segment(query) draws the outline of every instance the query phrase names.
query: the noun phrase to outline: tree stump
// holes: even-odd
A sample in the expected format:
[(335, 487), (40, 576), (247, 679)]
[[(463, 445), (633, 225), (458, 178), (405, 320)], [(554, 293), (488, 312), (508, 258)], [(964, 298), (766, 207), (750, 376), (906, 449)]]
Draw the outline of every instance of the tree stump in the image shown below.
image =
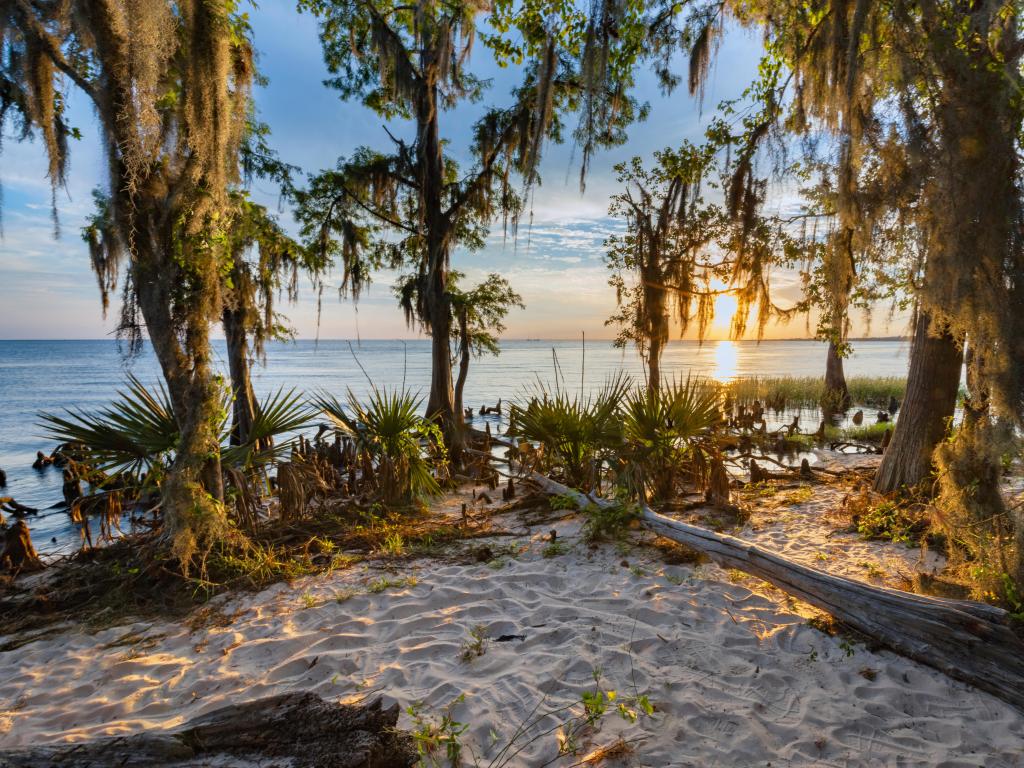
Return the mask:
[(17, 573), (41, 570), (44, 566), (34, 548), (28, 527), (23, 520), (18, 520), (4, 533), (4, 545), (0, 555), (0, 569), (10, 572)]
[(862, 409), (855, 412), (852, 418), (852, 424), (859, 426), (863, 423), (863, 419), (864, 415)]
[(879, 447), (880, 453), (884, 453), (888, 447), (891, 441), (893, 432), (891, 426), (884, 431), (882, 439)]
[(95, 768), (102, 765), (123, 768), (147, 768), (155, 766), (181, 766), (243, 760), (267, 764), (267, 759), (298, 768), (411, 768), (418, 760), (411, 735), (396, 728), (399, 711), (397, 703), (384, 710), (379, 699), (365, 705), (332, 704), (309, 692), (283, 694), (222, 708), (192, 720), (179, 729), (96, 739), (82, 743), (47, 745), (0, 751), (0, 768)]
[(728, 474), (721, 459), (716, 458), (712, 462), (708, 482), (708, 486), (705, 492), (706, 501), (718, 507), (727, 507), (731, 506), (730, 490)]

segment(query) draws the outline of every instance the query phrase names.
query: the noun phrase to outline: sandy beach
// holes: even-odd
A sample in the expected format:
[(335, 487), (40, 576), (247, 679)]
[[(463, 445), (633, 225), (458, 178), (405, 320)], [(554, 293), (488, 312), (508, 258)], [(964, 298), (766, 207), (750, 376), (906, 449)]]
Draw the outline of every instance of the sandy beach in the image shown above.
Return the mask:
[[(257, 594), (220, 598), (187, 623), (137, 623), (88, 634), (70, 627), (0, 655), (0, 747), (69, 740), (171, 727), (228, 703), (289, 691), (312, 691), (329, 700), (354, 701), (379, 695), (404, 707), (417, 704), (428, 720), (450, 706), (455, 719), (469, 726), (461, 740), (485, 766), (531, 714), (571, 704), (595, 685), (595, 670), (604, 689), (649, 696), (656, 712), (631, 724), (615, 715), (586, 737), (579, 755), (553, 763), (568, 766), (592, 751), (624, 739), (630, 750), (607, 764), (646, 766), (1024, 766), (1024, 717), (1012, 707), (915, 662), (816, 630), (807, 621), (814, 611), (757, 580), (710, 564), (671, 565), (640, 531), (626, 543), (586, 546), (575, 516), (527, 530), (508, 516), (510, 535), (472, 544), (492, 548), (490, 562), (467, 562), (468, 557), (413, 561), (385, 571), (371, 561), (345, 571), (274, 586)], [(819, 488), (810, 500), (757, 510), (740, 535), (812, 565), (880, 583), (895, 583), (911, 570), (936, 568), (934, 557), (900, 545), (864, 541), (837, 531), (824, 514), (839, 502), (839, 489)], [(509, 765), (538, 766), (557, 755), (557, 716), (540, 720)], [(487, 632), (482, 655), (464, 661), (461, 650), (477, 625)], [(552, 528), (563, 546), (554, 555), (548, 547)], [(411, 716), (403, 713), (401, 727), (414, 727)]]

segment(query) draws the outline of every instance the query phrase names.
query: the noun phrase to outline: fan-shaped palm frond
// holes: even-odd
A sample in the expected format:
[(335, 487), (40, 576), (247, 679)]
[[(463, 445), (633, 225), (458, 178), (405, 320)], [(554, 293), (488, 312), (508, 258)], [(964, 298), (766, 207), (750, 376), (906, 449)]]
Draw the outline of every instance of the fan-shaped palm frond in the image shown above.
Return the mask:
[(633, 384), (628, 377), (621, 374), (607, 380), (600, 393), (588, 398), (568, 394), (558, 387), (553, 391), (541, 384), (521, 403), (513, 403), (511, 409), (509, 434), (543, 445), (549, 468), (561, 468), (570, 484), (588, 490), (595, 484), (598, 460), (603, 453), (620, 448), (622, 441), (621, 420), (618, 413), (622, 400)]
[(620, 483), (633, 493), (646, 497), (650, 493), (656, 498), (667, 498), (675, 494), (680, 477), (685, 473), (688, 460), (696, 458), (695, 451), (699, 450), (697, 440), (715, 427), (721, 419), (718, 388), (707, 381), (688, 378), (683, 382), (675, 381), (657, 391), (637, 390), (625, 399), (622, 408), (622, 426), (625, 443), (620, 471)]
[[(293, 388), (286, 391), (281, 387), (256, 404), (255, 417), (251, 426), (247, 442), (236, 446), (225, 447), (222, 451), (222, 461), (225, 465), (247, 468), (270, 463), (289, 453), (296, 440), (298, 431), (309, 424), (314, 415), (313, 410), (308, 406), (299, 392)], [(221, 440), (227, 444), (229, 435), (225, 434)], [(284, 440), (278, 439), (287, 436)]]
[(44, 436), (62, 443), (73, 443), (79, 446), (90, 466), (105, 473), (138, 485), (157, 479), (168, 465), (179, 435), (167, 391), (161, 383), (151, 392), (134, 375), (129, 375), (127, 389), (118, 391), (118, 397), (108, 406), (93, 414), (78, 410), (66, 410), (64, 415), (41, 413)]
[(344, 406), (332, 394), (320, 393), (314, 400), (315, 405), (332, 420), (339, 431), (352, 437), (357, 451), (369, 456), (374, 463), (382, 499), (386, 503), (399, 503), (422, 499), (440, 494), (440, 487), (434, 475), (432, 459), (443, 463), (443, 436), (437, 426), (419, 414), (422, 399), (406, 389), (379, 389), (374, 387), (364, 403), (349, 389)]

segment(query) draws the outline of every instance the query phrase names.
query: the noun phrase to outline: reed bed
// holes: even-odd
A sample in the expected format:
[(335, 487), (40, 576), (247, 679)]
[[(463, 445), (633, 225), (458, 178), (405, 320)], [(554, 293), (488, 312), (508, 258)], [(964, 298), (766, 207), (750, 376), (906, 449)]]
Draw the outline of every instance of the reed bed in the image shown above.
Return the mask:
[[(817, 408), (828, 400), (823, 377), (778, 377), (750, 376), (737, 378), (723, 386), (724, 393), (737, 404), (749, 405), (756, 401), (768, 408), (778, 411), (794, 408)], [(886, 409), (892, 397), (901, 402), (905, 393), (906, 379), (898, 377), (875, 377), (860, 376), (847, 378), (852, 407), (862, 406)]]

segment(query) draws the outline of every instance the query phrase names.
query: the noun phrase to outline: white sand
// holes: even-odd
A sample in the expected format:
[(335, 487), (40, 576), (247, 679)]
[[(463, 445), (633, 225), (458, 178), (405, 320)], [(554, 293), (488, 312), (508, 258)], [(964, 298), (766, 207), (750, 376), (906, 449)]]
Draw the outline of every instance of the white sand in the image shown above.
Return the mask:
[[(630, 726), (613, 716), (583, 745), (588, 749), (611, 743), (619, 734), (632, 741), (636, 751), (621, 764), (651, 766), (920, 766), (1024, 766), (1024, 715), (996, 699), (888, 652), (872, 653), (809, 627), (794, 600), (713, 566), (667, 566), (651, 548), (603, 546), (593, 551), (578, 541), (578, 523), (570, 520), (555, 525), (570, 551), (547, 560), (541, 556), (548, 527), (517, 538), (494, 540), (492, 547), (515, 543), (518, 551), (500, 568), (419, 561), (391, 578), (414, 576), (418, 583), (371, 594), (366, 585), (386, 574), (366, 566), (273, 588), (223, 603), (221, 611), (234, 617), (229, 626), (190, 631), (178, 623), (141, 623), (88, 635), (72, 630), (0, 655), (0, 747), (169, 727), (227, 703), (286, 691), (311, 690), (326, 698), (348, 700), (379, 692), (404, 706), (422, 700), (426, 712), (437, 712), (464, 693), (455, 717), (471, 724), (464, 738), (484, 764), (544, 696), (553, 706), (569, 702), (594, 686), (593, 671), (600, 668), (604, 685), (626, 695), (635, 689), (650, 696), (658, 712)], [(821, 508), (834, 501), (821, 497), (780, 514), (758, 514), (744, 534), (819, 567), (857, 570), (849, 563), (869, 559), (892, 572), (915, 567), (917, 551), (832, 536), (821, 520)], [(480, 623), (492, 639), (504, 634), (526, 634), (526, 641), (488, 642), (484, 655), (467, 663), (458, 657), (471, 627)], [(555, 736), (533, 739), (511, 765), (538, 766), (556, 753)], [(862, 549), (841, 559), (837, 554), (849, 545)]]

